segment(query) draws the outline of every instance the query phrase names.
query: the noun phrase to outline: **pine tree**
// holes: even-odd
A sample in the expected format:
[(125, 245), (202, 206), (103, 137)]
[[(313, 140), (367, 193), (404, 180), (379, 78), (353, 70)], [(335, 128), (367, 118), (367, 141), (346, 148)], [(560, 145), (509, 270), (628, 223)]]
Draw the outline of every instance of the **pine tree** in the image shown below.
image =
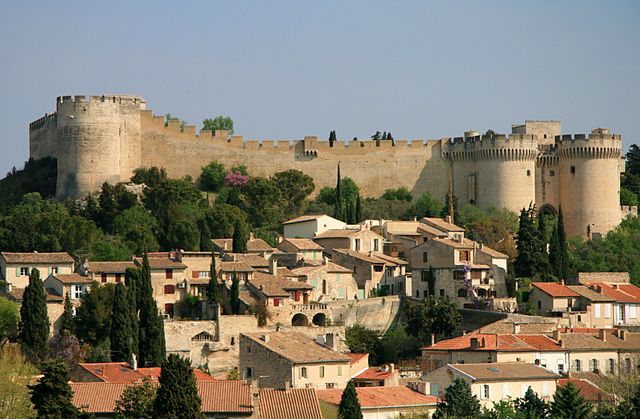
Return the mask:
[(142, 295), (141, 299), (142, 303), (139, 316), (139, 358), (142, 366), (159, 366), (165, 358), (166, 351), (164, 333), (164, 323), (162, 317), (158, 311), (156, 302), (152, 294), (151, 274), (147, 254), (145, 253), (142, 266), (140, 282)]
[(551, 417), (561, 419), (580, 419), (588, 417), (592, 409), (592, 405), (580, 395), (580, 390), (570, 382), (565, 387), (558, 386), (553, 400), (550, 404), (550, 409)]
[(139, 305), (137, 287), (139, 283), (140, 274), (140, 270), (135, 268), (127, 268), (125, 272), (125, 284), (127, 288), (127, 300), (129, 307), (131, 334), (131, 349), (134, 354), (139, 354), (139, 320), (138, 315)]
[(217, 279), (217, 273), (215, 257), (215, 253), (212, 252), (210, 268), (210, 276), (208, 285), (206, 293), (208, 302), (211, 305), (215, 304), (219, 304), (221, 300), (221, 295), (220, 286)]
[(341, 400), (338, 409), (338, 419), (362, 419), (363, 417), (358, 397), (353, 381), (350, 380), (342, 394)]
[(361, 199), (360, 195), (358, 194), (356, 202), (355, 211), (355, 223), (358, 223), (362, 221), (363, 220), (362, 216)]
[(232, 311), (232, 314), (240, 314), (240, 309), (239, 286), (239, 280), (235, 270), (232, 275), (232, 283), (230, 293), (231, 293), (230, 300), (231, 307)]
[(245, 229), (240, 219), (237, 219), (234, 226), (234, 230), (232, 240), (232, 248), (234, 253), (247, 253), (247, 238), (245, 233)]
[(337, 182), (335, 190), (334, 216), (336, 219), (344, 221), (345, 218), (344, 213), (344, 208), (342, 200), (341, 181), (340, 165), (338, 162), (337, 171)]
[(112, 361), (117, 362), (122, 362), (130, 360), (133, 351), (132, 344), (131, 315), (129, 302), (126, 289), (123, 283), (121, 282), (116, 285), (113, 303), (112, 314), (112, 321), (110, 335), (110, 344)]
[(204, 418), (201, 405), (201, 400), (198, 394), (195, 375), (189, 361), (183, 359), (177, 355), (172, 354), (163, 362), (159, 380), (159, 385), (154, 403), (154, 416), (160, 418)]
[(46, 296), (42, 281), (38, 270), (34, 268), (30, 271), (29, 283), (23, 294), (23, 301), (20, 310), (19, 340), (26, 355), (33, 360), (37, 361), (45, 359), (47, 352), (47, 343), (49, 335), (50, 325), (46, 302)]
[(548, 415), (549, 407), (547, 403), (543, 400), (529, 387), (523, 398), (517, 398), (514, 402), (514, 406), (518, 411), (523, 413), (525, 419), (545, 419)]
[(443, 402), (440, 402), (436, 411), (433, 417), (444, 418), (450, 417), (453, 418), (476, 417), (480, 412), (480, 403), (475, 395), (472, 394), (470, 384), (465, 380), (461, 378), (456, 378), (454, 382), (446, 388)]
[(56, 362), (45, 365), (43, 369), (43, 376), (36, 385), (32, 385), (28, 386), (31, 391), (31, 400), (37, 413), (39, 418), (73, 418), (80, 417), (80, 411), (73, 405), (72, 400), (73, 391), (68, 383), (69, 379), (69, 372), (63, 362)]
[(75, 320), (73, 314), (73, 306), (70, 299), (70, 295), (67, 293), (66, 297), (65, 295), (64, 310), (61, 319), (60, 335), (67, 336), (75, 335)]

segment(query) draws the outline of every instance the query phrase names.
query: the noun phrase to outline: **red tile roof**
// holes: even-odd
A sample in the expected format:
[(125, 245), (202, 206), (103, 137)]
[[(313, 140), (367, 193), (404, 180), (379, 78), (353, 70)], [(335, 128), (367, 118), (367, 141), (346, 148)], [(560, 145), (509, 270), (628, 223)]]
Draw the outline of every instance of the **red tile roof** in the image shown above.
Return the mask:
[(581, 295), (566, 286), (558, 283), (552, 282), (532, 282), (531, 285), (539, 289), (544, 292), (553, 297), (578, 297)]
[[(356, 387), (356, 390), (360, 404), (363, 409), (371, 408), (421, 406), (434, 405), (438, 403), (438, 398), (433, 396), (427, 395), (414, 391), (407, 387), (403, 386), (389, 386), (387, 387)], [(335, 405), (339, 404), (343, 393), (343, 389), (334, 389), (330, 390), (316, 390), (319, 399), (328, 403)]]
[[(168, 269), (185, 269), (188, 267), (182, 263), (169, 258), (153, 258), (149, 257), (148, 259), (150, 268), (151, 270)], [(143, 259), (138, 257), (135, 261), (137, 265), (142, 266), (143, 264)]]
[(356, 363), (362, 359), (366, 357), (370, 354), (366, 353), (349, 353), (347, 354), (351, 359), (350, 363), (352, 364)]
[(266, 388), (259, 391), (260, 403), (260, 419), (288, 419), (292, 418), (301, 419), (322, 419), (322, 415), (318, 399), (315, 390), (308, 388), (300, 388), (285, 390), (270, 389)]
[(422, 350), (429, 351), (471, 350), (471, 339), (478, 339), (478, 347), (472, 350), (485, 351), (524, 351), (539, 350), (543, 351), (550, 350), (560, 350), (560, 345), (548, 336), (541, 334), (530, 335), (518, 334), (501, 334), (479, 333), (471, 333), (466, 335), (438, 342), (434, 345), (421, 348)]
[(558, 380), (557, 385), (563, 387), (567, 385), (570, 382), (576, 387), (580, 390), (581, 396), (590, 401), (594, 402), (609, 401), (613, 401), (613, 396), (599, 388), (597, 385), (590, 381), (585, 379), (571, 378), (562, 378)]
[[(103, 382), (120, 383), (128, 383), (139, 382), (146, 378), (153, 382), (157, 382), (160, 374), (160, 368), (158, 367), (131, 369), (130, 365), (126, 362), (113, 362), (109, 363), (80, 363), (77, 368), (83, 369), (90, 373)], [(194, 369), (195, 376), (197, 381), (214, 381), (214, 378), (200, 370)]]
[(70, 264), (75, 262), (72, 256), (65, 252), (53, 252), (49, 253), (29, 252), (1, 252), (2, 256), (8, 264), (22, 263), (33, 264), (54, 264), (59, 263)]
[(108, 261), (104, 262), (88, 262), (88, 271), (94, 273), (125, 273), (127, 268), (135, 268), (136, 266), (133, 261)]
[(378, 367), (370, 367), (364, 371), (353, 378), (357, 380), (384, 380), (388, 378), (392, 375), (396, 373), (396, 370), (392, 371), (390, 369), (386, 370)]
[(69, 274), (52, 274), (52, 277), (56, 279), (60, 282), (64, 284), (71, 284), (88, 283), (92, 282), (91, 278), (75, 273)]
[(589, 284), (592, 288), (600, 287), (603, 294), (614, 299), (619, 302), (624, 303), (633, 303), (640, 304), (640, 288), (630, 284), (614, 283), (593, 282)]

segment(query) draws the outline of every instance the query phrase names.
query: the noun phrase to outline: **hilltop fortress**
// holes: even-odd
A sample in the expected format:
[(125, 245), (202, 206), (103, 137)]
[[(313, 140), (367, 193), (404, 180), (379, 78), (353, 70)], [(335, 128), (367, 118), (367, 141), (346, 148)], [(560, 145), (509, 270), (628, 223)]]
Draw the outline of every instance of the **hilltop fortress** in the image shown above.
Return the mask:
[(554, 213), (562, 206), (568, 233), (589, 236), (606, 233), (619, 224), (624, 213), (631, 210), (619, 206), (620, 173), (624, 166), (621, 151), (621, 137), (603, 128), (594, 129), (590, 134), (562, 135), (559, 121), (528, 121), (522, 125), (513, 125), (511, 135), (482, 136), (474, 131), (465, 132), (464, 137), (433, 140), (397, 140), (394, 145), (389, 141), (338, 141), (332, 146), (312, 135), (300, 140), (246, 140), (239, 136), (228, 137), (227, 132), (202, 130), (198, 136), (194, 126), (180, 127), (180, 121), (171, 121), (165, 127), (165, 117), (152, 114), (142, 97), (128, 95), (64, 96), (57, 98), (56, 111), (31, 123), (29, 127), (30, 157), (36, 159), (49, 156), (56, 158), (58, 167), (57, 194), (58, 198), (77, 197), (100, 188), (103, 182), (115, 183), (129, 180), (135, 168), (152, 166), (165, 167), (170, 177), (199, 176), (201, 167), (216, 159), (228, 167), (244, 163), (252, 175), (265, 176), (288, 169), (297, 169), (313, 177), (317, 189), (336, 184), (336, 166), (340, 162), (342, 174), (354, 179), (365, 196), (379, 196), (387, 189), (405, 186), (414, 194), (428, 192), (443, 201), (450, 183), (460, 204), (473, 203), (482, 207), (505, 207), (516, 212), (534, 202), (541, 211)]

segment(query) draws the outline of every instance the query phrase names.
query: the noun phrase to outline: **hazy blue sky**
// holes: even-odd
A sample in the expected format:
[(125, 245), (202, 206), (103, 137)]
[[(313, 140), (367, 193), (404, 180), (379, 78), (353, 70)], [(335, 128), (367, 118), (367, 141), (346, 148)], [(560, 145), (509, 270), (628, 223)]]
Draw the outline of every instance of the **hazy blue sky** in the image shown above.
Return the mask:
[(626, 146), (640, 139), (640, 1), (491, 1), (449, 1), (437, 3), (422, 1), (301, 1), (153, 2), (131, 1), (88, 2), (74, 1), (37, 2), (0, 0), (0, 122), (3, 128), (0, 176), (13, 166), (21, 166), (28, 156), (28, 123), (55, 109), (56, 95), (116, 93), (142, 94), (157, 115), (170, 112), (199, 126), (203, 118), (223, 114), (233, 116), (237, 133), (249, 138), (299, 138), (307, 134), (325, 137), (334, 128), (340, 138), (368, 137), (376, 130), (392, 131), (395, 138), (434, 138), (459, 135), (466, 129), (508, 131), (511, 123), (531, 119), (561, 119), (565, 133), (588, 133), (592, 127), (603, 126), (623, 135)]

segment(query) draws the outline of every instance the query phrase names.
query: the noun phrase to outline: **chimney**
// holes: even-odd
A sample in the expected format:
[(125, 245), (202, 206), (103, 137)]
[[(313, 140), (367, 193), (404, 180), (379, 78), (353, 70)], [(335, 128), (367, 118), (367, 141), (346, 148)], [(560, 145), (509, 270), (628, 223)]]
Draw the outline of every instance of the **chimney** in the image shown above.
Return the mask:
[(447, 223), (451, 223), (452, 219), (451, 221), (451, 217), (452, 216), (448, 215), (445, 218), (445, 220)]
[(249, 241), (253, 241), (255, 239), (254, 237), (254, 233), (252, 232), (250, 232), (249, 235)]
[(284, 384), (284, 388), (282, 389), (286, 392), (290, 392), (289, 391), (291, 387), (290, 385), (290, 381), (289, 380), (285, 380)]
[(559, 345), (561, 348), (565, 348), (565, 344), (563, 340), (561, 339), (558, 340)]
[(395, 372), (395, 365), (392, 363), (389, 364), (389, 369), (391, 373)]
[(462, 335), (465, 336), (467, 333), (466, 329), (463, 329), (462, 331)]
[(265, 343), (269, 343), (269, 335), (267, 334), (265, 334), (261, 336), (261, 341), (262, 339)]
[(327, 256), (324, 256), (323, 259), (323, 265), (328, 265), (329, 259)]
[(565, 283), (564, 279), (561, 279), (560, 283), (561, 281), (561, 285), (563, 285), (564, 287)]
[(486, 345), (486, 341), (484, 337), (483, 337), (481, 341), (481, 348), (484, 348)]
[(513, 323), (514, 328), (514, 332), (512, 333), (516, 334), (519, 334), (521, 330), (521, 327), (519, 323)]
[(132, 353), (130, 361), (130, 368), (135, 371), (136, 369), (137, 371), (137, 358), (135, 354), (136, 353)]
[(627, 331), (623, 329), (619, 329), (618, 332), (618, 337), (624, 341), (626, 341), (628, 337)]
[(435, 334), (432, 333), (430, 338), (430, 342), (431, 342), (430, 346), (434, 346), (435, 344)]
[(337, 350), (337, 343), (336, 338), (334, 333), (326, 333), (325, 341), (326, 346), (332, 350)]
[(606, 342), (607, 330), (605, 329), (599, 329), (599, 338), (604, 342)]
[(483, 243), (479, 243), (479, 249), (482, 250), (483, 250), (484, 246), (484, 244)]
[(478, 338), (471, 338), (470, 341), (470, 349), (475, 350), (473, 349), (478, 349), (479, 345)]
[(562, 332), (561, 333), (560, 329), (555, 329), (553, 332), (553, 336), (552, 336), (554, 340), (559, 341), (561, 340)]
[(276, 276), (278, 272), (278, 264), (277, 259), (272, 257), (269, 261), (269, 270), (272, 275)]

